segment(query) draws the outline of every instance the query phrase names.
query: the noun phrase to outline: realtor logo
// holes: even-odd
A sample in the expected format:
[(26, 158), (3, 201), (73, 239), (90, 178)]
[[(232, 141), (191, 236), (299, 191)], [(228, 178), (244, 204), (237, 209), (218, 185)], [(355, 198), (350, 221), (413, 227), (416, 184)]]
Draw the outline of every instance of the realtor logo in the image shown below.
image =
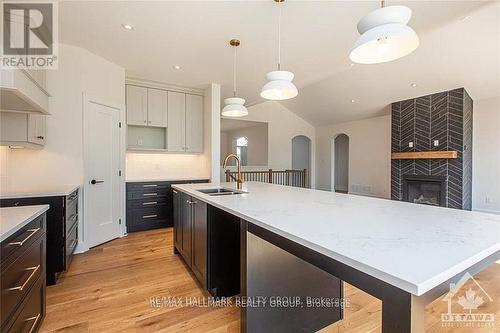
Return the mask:
[(494, 301), (475, 279), (467, 272), (457, 283), (450, 283), (450, 290), (442, 300), (448, 303), (447, 312), (441, 314), (442, 327), (494, 327), (495, 317), (494, 313), (486, 313), (481, 311), (481, 306)]
[(58, 34), (57, 25), (57, 2), (32, 2), (28, 1), (18, 2), (4, 1), (1, 8), (2, 26), (3, 36), (1, 55), (1, 67), (4, 68), (44, 69), (55, 68), (57, 57)]

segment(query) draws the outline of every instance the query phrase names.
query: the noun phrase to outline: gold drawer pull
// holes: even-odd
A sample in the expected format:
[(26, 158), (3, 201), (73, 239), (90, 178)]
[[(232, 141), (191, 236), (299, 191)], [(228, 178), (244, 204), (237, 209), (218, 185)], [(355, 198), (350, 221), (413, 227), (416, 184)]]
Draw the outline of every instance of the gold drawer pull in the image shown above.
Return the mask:
[(13, 290), (23, 291), (23, 290), (28, 284), (32, 278), (33, 278), (40, 267), (40, 265), (39, 265), (35, 267), (30, 267), (25, 269), (25, 271), (33, 270), (32, 271), (31, 273), (24, 283), (20, 286), (10, 288), (6, 289), (10, 291)]
[(159, 185), (153, 184), (147, 184), (142, 186), (145, 188), (152, 187), (156, 187)]
[(28, 318), (24, 321), (28, 322), (33, 320), (34, 321), (33, 324), (30, 329), (28, 333), (33, 333), (35, 331), (35, 327), (36, 327), (39, 320), (41, 316), (40, 312), (39, 314), (36, 315), (36, 316)]
[(157, 193), (144, 193), (143, 196), (156, 196), (159, 194)]
[(41, 229), (39, 228), (35, 228), (37, 229), (28, 229), (27, 231), (31, 232), (26, 238), (21, 241), (7, 243), (9, 244), (6, 245), (11, 246), (23, 246), (26, 241), (27, 241), (33, 236)]
[(158, 216), (155, 214), (152, 215), (145, 215), (144, 214), (143, 219), (151, 218), (154, 218)]
[(159, 202), (155, 201), (150, 201), (152, 202), (144, 202), (143, 205), (155, 205)]

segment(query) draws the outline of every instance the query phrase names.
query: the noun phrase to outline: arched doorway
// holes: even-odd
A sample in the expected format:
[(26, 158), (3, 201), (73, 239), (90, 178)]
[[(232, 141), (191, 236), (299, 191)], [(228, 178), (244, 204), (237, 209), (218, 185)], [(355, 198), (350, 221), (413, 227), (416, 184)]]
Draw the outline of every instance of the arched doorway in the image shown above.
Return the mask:
[(310, 186), (311, 168), (311, 140), (307, 137), (303, 135), (298, 135), (292, 138), (292, 169), (296, 170), (300, 170), (307, 169), (307, 183), (308, 187)]
[(348, 135), (344, 134), (340, 134), (335, 137), (334, 142), (334, 152), (333, 156), (334, 178), (333, 176), (334, 185), (333, 187), (335, 192), (348, 193), (349, 187), (349, 139)]

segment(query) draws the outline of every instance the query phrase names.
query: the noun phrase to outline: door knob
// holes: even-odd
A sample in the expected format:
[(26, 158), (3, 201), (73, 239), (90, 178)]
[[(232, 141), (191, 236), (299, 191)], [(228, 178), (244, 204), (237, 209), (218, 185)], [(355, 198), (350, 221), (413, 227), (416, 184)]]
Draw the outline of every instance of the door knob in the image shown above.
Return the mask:
[(98, 180), (92, 179), (90, 183), (94, 185), (98, 183), (102, 183), (105, 181), (101, 180)]

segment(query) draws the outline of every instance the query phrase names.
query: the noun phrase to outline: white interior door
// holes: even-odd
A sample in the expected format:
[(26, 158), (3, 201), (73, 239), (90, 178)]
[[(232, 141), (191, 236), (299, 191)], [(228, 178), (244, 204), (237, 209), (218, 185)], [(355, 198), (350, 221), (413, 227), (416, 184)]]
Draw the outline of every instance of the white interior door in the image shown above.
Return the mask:
[(85, 208), (84, 212), (85, 224), (85, 236), (88, 247), (92, 247), (116, 238), (120, 236), (120, 178), (119, 174), (120, 166), (120, 136), (119, 125), (120, 113), (119, 109), (103, 105), (90, 101), (86, 101), (85, 116), (85, 158), (86, 164), (84, 188), (85, 192)]

